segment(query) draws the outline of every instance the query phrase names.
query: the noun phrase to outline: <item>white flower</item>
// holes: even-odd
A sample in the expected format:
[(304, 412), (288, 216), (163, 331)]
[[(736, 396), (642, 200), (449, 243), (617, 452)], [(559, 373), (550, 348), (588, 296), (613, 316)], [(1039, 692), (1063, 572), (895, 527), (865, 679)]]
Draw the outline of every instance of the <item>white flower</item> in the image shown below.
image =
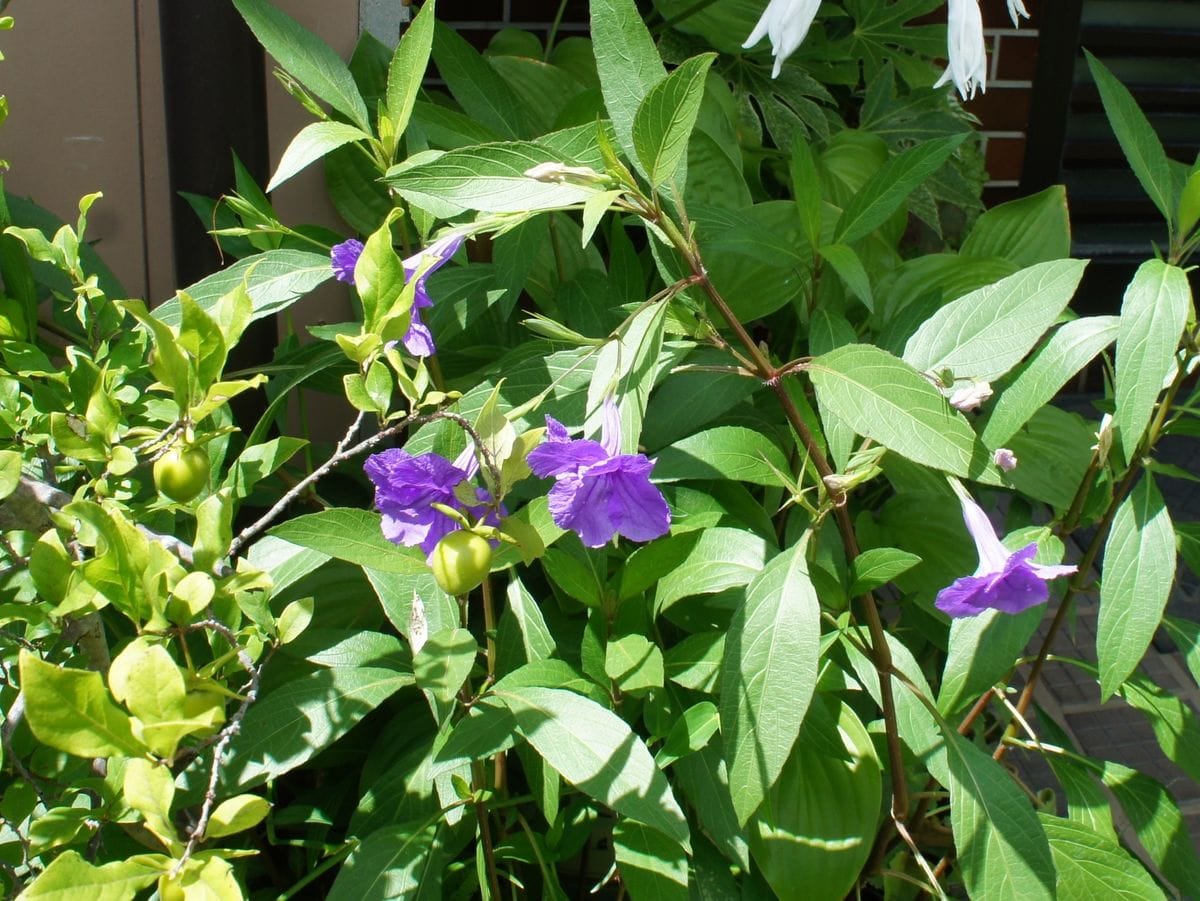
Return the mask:
[(1019, 18), (1029, 19), (1030, 16), (1022, 0), (1007, 0), (1007, 4), (1011, 20), (1015, 28), (1019, 26)]
[(977, 86), (981, 92), (986, 93), (986, 69), (987, 63), (981, 15), (977, 0), (948, 0), (948, 67), (934, 87), (940, 87), (952, 80), (964, 100), (973, 99)]
[(771, 0), (743, 47), (748, 49), (756, 44), (765, 36), (769, 36), (775, 61), (772, 76), (777, 77), (785, 60), (800, 46), (807, 34), (820, 5), (820, 0)]

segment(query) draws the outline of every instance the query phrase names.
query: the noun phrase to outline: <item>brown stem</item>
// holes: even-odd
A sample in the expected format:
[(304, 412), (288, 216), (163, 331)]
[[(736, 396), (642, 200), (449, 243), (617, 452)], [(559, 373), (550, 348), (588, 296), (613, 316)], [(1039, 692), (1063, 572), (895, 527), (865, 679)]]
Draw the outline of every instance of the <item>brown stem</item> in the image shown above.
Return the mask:
[[(830, 492), (835, 519), (849, 562), (859, 557), (860, 551), (843, 493), (830, 487), (827, 478), (835, 474), (783, 383), (780, 374), (757, 345), (709, 277), (697, 247), (682, 234), (669, 219), (660, 217), (651, 209), (642, 211), (660, 226), (687, 262), (695, 280), (742, 345), (756, 374), (773, 392), (789, 423), (806, 450), (822, 481), (822, 487)], [(866, 592), (861, 599), (871, 637), (872, 660), (879, 675), (881, 705), (884, 718), (893, 795), (891, 812), (896, 819), (905, 820), (908, 812), (907, 790), (890, 673), (893, 669), (893, 663), (877, 604), (872, 593)]]
[[(477, 801), (474, 806), (479, 826), (492, 897), (498, 900), (501, 896), (494, 847), (492, 838), (488, 812), (486, 804)], [(476, 791), (482, 791), (485, 787), (486, 779), (481, 762), (475, 761), (472, 765)]]

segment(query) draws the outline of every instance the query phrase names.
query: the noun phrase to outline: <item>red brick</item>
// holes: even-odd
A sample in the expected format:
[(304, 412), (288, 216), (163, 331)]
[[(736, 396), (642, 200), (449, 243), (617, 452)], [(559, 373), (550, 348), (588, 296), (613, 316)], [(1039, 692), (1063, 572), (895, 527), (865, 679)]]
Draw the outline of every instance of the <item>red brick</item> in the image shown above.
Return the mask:
[(1019, 35), (1003, 35), (998, 38), (998, 58), (995, 71), (998, 79), (1005, 80), (1032, 80), (1035, 74), (1038, 56), (1038, 38), (1036, 33), (1023, 34)]
[(1022, 173), (1026, 141), (1022, 138), (1006, 138), (988, 137), (985, 162), (990, 180), (1018, 180)]
[(973, 100), (964, 104), (964, 108), (979, 118), (985, 131), (1025, 131), (1027, 127), (1031, 103), (1031, 90), (1026, 88), (1009, 88), (993, 87), (983, 94), (977, 94)]

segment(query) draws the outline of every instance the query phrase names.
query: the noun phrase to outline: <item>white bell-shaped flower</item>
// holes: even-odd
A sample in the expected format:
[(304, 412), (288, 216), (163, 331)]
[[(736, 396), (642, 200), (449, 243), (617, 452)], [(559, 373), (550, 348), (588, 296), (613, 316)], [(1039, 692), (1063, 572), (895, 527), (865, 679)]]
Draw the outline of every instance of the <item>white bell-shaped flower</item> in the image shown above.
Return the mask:
[(986, 92), (987, 63), (981, 13), (977, 0), (948, 0), (948, 52), (949, 66), (934, 87), (941, 87), (952, 80), (962, 98), (967, 101), (973, 98), (977, 87), (982, 92)]
[(748, 48), (753, 47), (765, 36), (769, 36), (775, 61), (771, 77), (777, 77), (785, 60), (797, 49), (806, 37), (820, 5), (820, 0), (771, 0), (743, 47)]

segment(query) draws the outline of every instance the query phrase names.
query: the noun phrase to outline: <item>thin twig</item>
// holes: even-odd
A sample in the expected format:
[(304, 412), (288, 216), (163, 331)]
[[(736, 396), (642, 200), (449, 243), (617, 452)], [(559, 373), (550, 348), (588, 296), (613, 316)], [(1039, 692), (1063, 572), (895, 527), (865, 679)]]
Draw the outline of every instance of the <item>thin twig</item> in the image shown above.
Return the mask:
[[(251, 678), (243, 690), (243, 699), (238, 709), (223, 728), (215, 745), (205, 794), (198, 819), (191, 829), (183, 853), (171, 871), (169, 878), (174, 879), (186, 864), (203, 838), (216, 800), (217, 784), (220, 776), (223, 756), (232, 740), (238, 733), (248, 710), (257, 698), (263, 669), (274, 650), (273, 646), (265, 659), (256, 666), (248, 657), (241, 659), (245, 653), (234, 639), (233, 646), (239, 648), (239, 662), (248, 667)], [(218, 621), (210, 619), (193, 626), (213, 629), (228, 640), (233, 638), (232, 631)]]

